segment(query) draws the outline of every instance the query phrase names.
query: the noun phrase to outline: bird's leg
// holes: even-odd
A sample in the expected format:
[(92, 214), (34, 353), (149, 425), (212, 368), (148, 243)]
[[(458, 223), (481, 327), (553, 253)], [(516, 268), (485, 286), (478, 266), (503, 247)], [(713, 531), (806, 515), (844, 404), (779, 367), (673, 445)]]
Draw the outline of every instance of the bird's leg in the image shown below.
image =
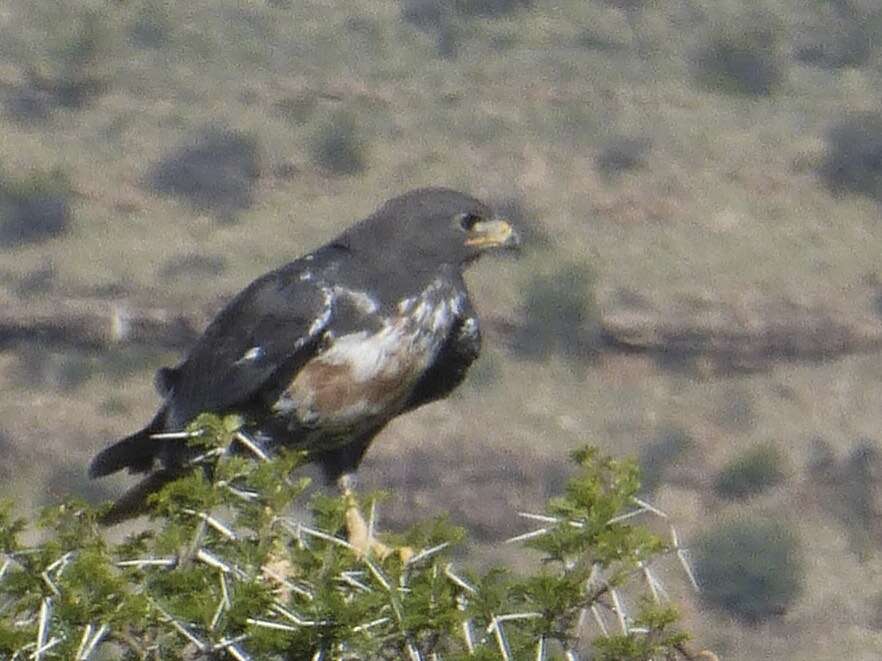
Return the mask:
[(360, 558), (371, 555), (383, 560), (396, 552), (404, 563), (415, 554), (410, 547), (392, 548), (375, 539), (373, 533), (373, 524), (366, 522), (360, 510), (353, 490), (355, 479), (353, 474), (348, 473), (341, 476), (338, 480), (338, 486), (346, 502), (346, 522), (348, 541), (356, 550)]

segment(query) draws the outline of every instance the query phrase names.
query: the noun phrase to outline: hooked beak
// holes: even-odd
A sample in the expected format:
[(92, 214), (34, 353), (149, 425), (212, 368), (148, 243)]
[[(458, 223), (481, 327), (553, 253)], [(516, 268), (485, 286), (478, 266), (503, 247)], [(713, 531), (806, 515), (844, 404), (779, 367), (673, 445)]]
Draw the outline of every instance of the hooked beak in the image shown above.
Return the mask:
[(520, 238), (518, 234), (506, 219), (497, 218), (490, 220), (476, 222), (469, 230), (465, 241), (465, 245), (483, 250), (493, 248), (516, 249), (520, 244)]

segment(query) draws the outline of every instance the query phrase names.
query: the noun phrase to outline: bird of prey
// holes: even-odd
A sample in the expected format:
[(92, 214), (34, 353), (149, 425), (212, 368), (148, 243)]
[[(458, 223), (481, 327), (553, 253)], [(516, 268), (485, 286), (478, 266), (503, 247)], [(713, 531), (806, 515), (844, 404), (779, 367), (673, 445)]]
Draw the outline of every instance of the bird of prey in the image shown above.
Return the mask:
[(243, 433), (267, 451), (280, 446), (305, 450), (309, 459), (320, 464), (326, 477), (346, 490), (371, 441), (392, 418), (446, 396), (461, 383), (480, 350), (480, 328), (461, 272), (486, 251), (517, 247), (519, 235), (506, 220), (495, 217), (487, 205), (465, 194), (444, 188), (425, 188), (396, 197), (322, 247), (255, 280), (224, 307), (178, 366), (157, 371), (156, 388), (165, 399), (148, 426), (99, 452), (88, 469), (93, 479), (125, 469), (149, 475), (117, 501), (105, 520), (112, 523), (142, 512), (147, 495), (186, 471), (195, 451), (175, 434), (202, 412), (239, 414), (244, 421)]

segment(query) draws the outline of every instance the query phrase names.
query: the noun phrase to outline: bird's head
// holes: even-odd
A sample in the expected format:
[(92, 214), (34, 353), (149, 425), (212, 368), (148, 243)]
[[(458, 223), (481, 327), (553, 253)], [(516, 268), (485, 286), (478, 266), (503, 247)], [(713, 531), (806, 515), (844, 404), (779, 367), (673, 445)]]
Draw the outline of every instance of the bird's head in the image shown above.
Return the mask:
[(372, 215), (347, 232), (359, 248), (377, 250), (387, 255), (389, 259), (401, 258), (426, 267), (449, 265), (461, 268), (469, 264), (488, 251), (516, 249), (520, 242), (519, 235), (507, 220), (497, 217), (487, 205), (469, 195), (446, 188), (426, 188), (411, 191), (388, 201)]

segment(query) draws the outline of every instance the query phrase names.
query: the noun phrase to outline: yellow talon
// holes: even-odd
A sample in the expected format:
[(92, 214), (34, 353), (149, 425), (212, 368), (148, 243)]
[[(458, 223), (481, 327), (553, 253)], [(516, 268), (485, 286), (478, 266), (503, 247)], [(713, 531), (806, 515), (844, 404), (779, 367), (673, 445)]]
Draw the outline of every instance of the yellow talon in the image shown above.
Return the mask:
[(391, 555), (397, 553), (401, 561), (405, 564), (415, 553), (411, 547), (390, 547), (375, 539), (359, 508), (354, 494), (347, 488), (343, 492), (347, 507), (346, 512), (346, 521), (348, 541), (356, 549), (356, 553), (359, 558), (373, 556), (383, 561)]

